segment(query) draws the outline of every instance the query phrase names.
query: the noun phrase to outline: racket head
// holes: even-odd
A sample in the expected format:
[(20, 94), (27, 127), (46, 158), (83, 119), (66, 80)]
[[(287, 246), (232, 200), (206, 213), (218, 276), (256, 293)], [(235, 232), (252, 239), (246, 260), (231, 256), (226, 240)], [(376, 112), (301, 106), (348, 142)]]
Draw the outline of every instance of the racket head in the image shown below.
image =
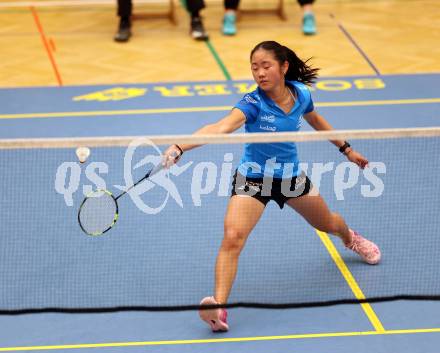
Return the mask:
[(98, 236), (104, 234), (114, 226), (118, 218), (118, 207), (117, 200), (109, 190), (99, 189), (88, 194), (82, 202), (78, 211), (78, 222), (83, 232), (88, 235), (93, 236)]

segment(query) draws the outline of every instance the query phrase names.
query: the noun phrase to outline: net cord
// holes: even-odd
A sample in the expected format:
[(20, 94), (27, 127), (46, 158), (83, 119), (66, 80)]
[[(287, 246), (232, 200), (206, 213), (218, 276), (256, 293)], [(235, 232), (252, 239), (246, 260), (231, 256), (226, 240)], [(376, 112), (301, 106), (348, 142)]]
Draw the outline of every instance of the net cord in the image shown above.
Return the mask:
[(436, 137), (440, 137), (440, 127), (426, 127), (424, 128), (375, 129), (355, 130), (339, 130), (323, 131), (301, 132), (254, 133), (215, 134), (193, 135), (168, 135), (134, 136), (94, 137), (72, 138), (47, 138), (25, 139), (0, 139), (0, 150), (5, 149), (26, 149), (49, 148), (76, 148), (80, 146), (97, 147), (126, 147), (135, 140), (141, 138), (146, 139), (158, 145), (181, 144), (231, 144), (254, 143), (289, 142), (304, 142), (334, 140), (348, 140), (408, 138)]

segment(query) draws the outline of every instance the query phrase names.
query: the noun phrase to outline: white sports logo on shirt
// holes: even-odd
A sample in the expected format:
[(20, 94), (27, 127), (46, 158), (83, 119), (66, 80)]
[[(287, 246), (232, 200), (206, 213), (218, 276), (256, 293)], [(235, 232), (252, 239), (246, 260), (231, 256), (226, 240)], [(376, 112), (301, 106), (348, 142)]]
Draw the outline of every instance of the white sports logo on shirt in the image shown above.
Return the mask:
[(255, 104), (259, 103), (256, 100), (249, 95), (247, 95), (243, 98), (247, 101), (246, 102)]
[(275, 132), (276, 131), (276, 127), (275, 126), (263, 125), (260, 124), (260, 129), (267, 131)]
[(273, 115), (262, 115), (260, 119), (263, 121), (270, 122), (268, 123), (273, 123), (275, 120), (275, 116)]

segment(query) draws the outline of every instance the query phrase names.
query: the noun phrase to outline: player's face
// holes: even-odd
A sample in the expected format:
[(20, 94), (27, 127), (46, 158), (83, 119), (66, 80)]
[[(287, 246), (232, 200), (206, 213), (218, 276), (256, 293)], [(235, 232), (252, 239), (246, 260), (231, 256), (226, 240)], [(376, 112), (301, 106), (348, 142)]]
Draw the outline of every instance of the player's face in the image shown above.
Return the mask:
[(272, 51), (267, 51), (263, 49), (259, 49), (252, 54), (251, 63), (251, 70), (255, 81), (262, 90), (267, 91), (271, 91), (276, 87), (282, 82), (284, 82), (284, 74), (286, 63), (282, 67), (279, 63), (274, 57)]

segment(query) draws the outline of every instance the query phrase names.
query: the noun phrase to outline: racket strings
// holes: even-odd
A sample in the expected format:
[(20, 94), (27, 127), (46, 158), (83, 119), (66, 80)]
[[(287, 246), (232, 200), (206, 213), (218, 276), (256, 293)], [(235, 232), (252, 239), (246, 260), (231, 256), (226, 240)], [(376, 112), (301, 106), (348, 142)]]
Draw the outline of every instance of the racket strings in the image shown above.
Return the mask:
[(105, 191), (97, 191), (87, 197), (81, 207), (78, 218), (81, 226), (86, 233), (90, 235), (98, 235), (103, 233), (112, 227), (112, 225), (116, 222), (118, 210), (116, 201), (111, 194)]

